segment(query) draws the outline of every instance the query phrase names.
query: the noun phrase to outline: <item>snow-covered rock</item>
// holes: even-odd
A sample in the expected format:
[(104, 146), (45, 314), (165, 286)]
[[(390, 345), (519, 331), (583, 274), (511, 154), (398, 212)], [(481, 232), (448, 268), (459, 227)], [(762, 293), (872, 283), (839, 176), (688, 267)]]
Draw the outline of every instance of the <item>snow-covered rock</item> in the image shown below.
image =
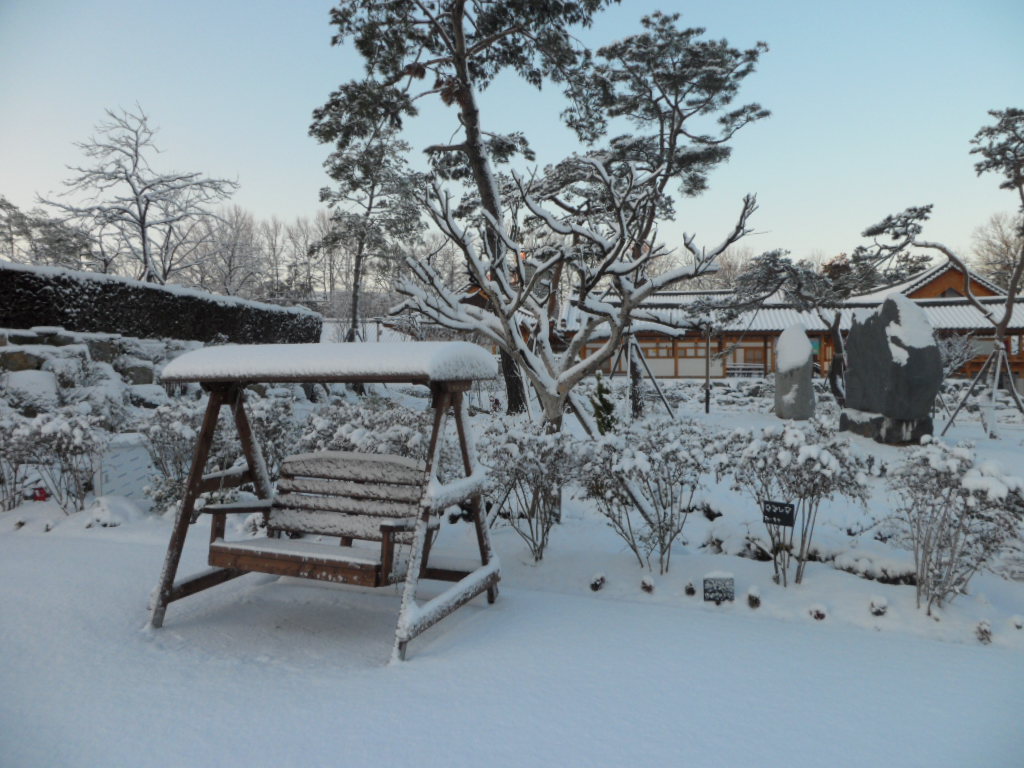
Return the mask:
[(815, 409), (815, 398), (813, 386), (813, 349), (807, 337), (803, 325), (798, 323), (786, 329), (779, 337), (776, 349), (777, 370), (775, 376), (775, 414), (782, 419), (804, 420), (813, 417)]

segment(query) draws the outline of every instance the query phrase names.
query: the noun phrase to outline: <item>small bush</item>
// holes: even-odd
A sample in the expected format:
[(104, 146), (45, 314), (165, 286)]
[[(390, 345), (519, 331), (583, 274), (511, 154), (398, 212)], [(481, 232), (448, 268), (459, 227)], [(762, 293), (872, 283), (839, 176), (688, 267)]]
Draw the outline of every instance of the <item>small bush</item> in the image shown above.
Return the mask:
[(552, 527), (561, 520), (561, 494), (563, 486), (572, 473), (574, 451), (570, 438), (564, 433), (545, 434), (542, 425), (523, 423), (510, 419), (498, 419), (491, 423), (479, 440), (480, 461), (488, 471), (491, 488), (489, 496), (496, 520), (504, 520), (527, 545), (535, 562), (540, 562), (546, 549)]
[(707, 438), (705, 431), (695, 425), (661, 417), (631, 423), (618, 434), (603, 436), (585, 447), (577, 469), (580, 485), (584, 487), (588, 497), (594, 499), (609, 525), (626, 543), (642, 567), (652, 568), (652, 556), (656, 553), (660, 574), (669, 572), (672, 547), (681, 534), (689, 514), (702, 506), (698, 493), (702, 488), (706, 462), (704, 449)]
[(747, 604), (752, 609), (758, 609), (761, 605), (761, 598), (759, 590), (757, 587), (752, 587), (748, 590), (747, 597)]
[(29, 445), (25, 442), (26, 431), (19, 428), (26, 420), (15, 412), (6, 408), (0, 402), (0, 511), (10, 511), (22, 503), (25, 491), (29, 488), (28, 461), (30, 456)]
[[(168, 405), (155, 408), (136, 428), (148, 438), (147, 448), (157, 472), (145, 491), (153, 501), (156, 513), (163, 513), (172, 510), (183, 496), (205, 410), (205, 403), (199, 401), (177, 400)], [(241, 452), (235, 428), (226, 409), (222, 409), (206, 469), (206, 473), (230, 468)]]
[(720, 448), (731, 460), (735, 489), (745, 491), (760, 507), (766, 501), (786, 501), (795, 505), (795, 527), (766, 525), (771, 542), (775, 581), (787, 587), (790, 562), (794, 556), (797, 561), (795, 583), (801, 584), (810, 553), (819, 511), (823, 501), (841, 496), (864, 503), (868, 497), (864, 463), (852, 453), (849, 441), (837, 437), (833, 430), (815, 419), (802, 426), (790, 424), (766, 429), (757, 434), (738, 429), (724, 440)]
[(811, 617), (812, 618), (817, 621), (823, 621), (826, 617), (826, 611), (824, 607), (819, 605), (815, 605), (810, 608), (808, 612)]
[(977, 625), (975, 633), (978, 640), (981, 644), (986, 645), (990, 644), (992, 641), (992, 630), (990, 622), (986, 620), (982, 620)]
[(606, 580), (604, 576), (600, 574), (598, 574), (591, 580), (590, 585), (590, 589), (595, 592), (600, 591), (606, 583)]
[(912, 450), (904, 463), (890, 470), (888, 483), (896, 501), (892, 522), (895, 540), (914, 552), (918, 609), (925, 605), (929, 616), (934, 607), (942, 607), (964, 592), (972, 576), (1007, 548), (1019, 542), (1024, 511), (1024, 479), (1005, 475), (994, 463), (977, 463), (972, 445), (962, 444), (953, 447), (925, 436), (920, 446)]
[(55, 411), (25, 420), (15, 427), (15, 439), (27, 448), (27, 461), (32, 463), (53, 498), (64, 513), (70, 515), (84, 509), (86, 494), (92, 490), (93, 477), (98, 469), (109, 434), (97, 426), (95, 418), (70, 408), (59, 408)]
[(654, 593), (655, 586), (653, 580), (648, 577), (644, 577), (641, 582), (641, 588), (645, 593), (650, 594)]
[(870, 610), (871, 615), (878, 617), (884, 616), (887, 612), (888, 605), (885, 597), (877, 596), (873, 596), (870, 601), (869, 612)]
[(688, 582), (684, 588), (684, 592), (686, 596), (692, 597), (696, 595), (696, 588), (692, 582)]

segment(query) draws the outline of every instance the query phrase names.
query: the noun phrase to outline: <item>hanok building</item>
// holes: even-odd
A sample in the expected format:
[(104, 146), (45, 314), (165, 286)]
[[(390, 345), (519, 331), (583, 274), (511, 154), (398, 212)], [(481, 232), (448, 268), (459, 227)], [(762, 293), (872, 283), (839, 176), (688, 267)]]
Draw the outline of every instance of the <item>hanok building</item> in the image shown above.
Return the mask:
[[(746, 312), (708, 336), (686, 327), (689, 319), (687, 307), (699, 299), (727, 299), (730, 291), (664, 291), (650, 297), (641, 307), (655, 322), (635, 323), (633, 330), (653, 374), (660, 378), (704, 377), (710, 353), (710, 375), (715, 378), (740, 375), (759, 376), (774, 372), (776, 340), (784, 329), (802, 322), (811, 341), (819, 371), (826, 374), (833, 358), (833, 344), (827, 328), (839, 310), (841, 331), (848, 332), (854, 312), (876, 309), (889, 294), (902, 293), (921, 306), (937, 335), (970, 334), (979, 355), (958, 372), (962, 377), (975, 375), (992, 349), (993, 325), (966, 297), (963, 271), (948, 262), (922, 272), (903, 282), (850, 298), (836, 309), (804, 312), (782, 301), (768, 300), (757, 310)], [(1016, 300), (1007, 333), (1008, 362), (1018, 378), (1024, 378), (1024, 299)], [(998, 318), (1002, 316), (1007, 296), (999, 287), (970, 271), (970, 292)], [(565, 319), (565, 331), (574, 332), (577, 319), (570, 308)], [(600, 348), (600, 339), (584, 348), (584, 357)], [(625, 355), (616, 361), (616, 374), (625, 372)]]

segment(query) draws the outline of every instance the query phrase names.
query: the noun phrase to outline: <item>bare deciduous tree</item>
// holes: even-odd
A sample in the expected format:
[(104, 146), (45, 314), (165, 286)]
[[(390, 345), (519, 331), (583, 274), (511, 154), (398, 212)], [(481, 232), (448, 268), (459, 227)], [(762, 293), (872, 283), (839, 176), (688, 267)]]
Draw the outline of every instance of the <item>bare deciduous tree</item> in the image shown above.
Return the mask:
[(62, 212), (65, 220), (89, 229), (95, 239), (103, 239), (104, 247), (115, 249), (136, 265), (136, 275), (144, 281), (164, 283), (180, 267), (181, 248), (189, 239), (185, 231), (197, 220), (213, 216), (209, 206), (230, 196), (238, 185), (231, 180), (206, 178), (197, 172), (158, 172), (150, 166), (150, 157), (158, 151), (153, 142), (155, 132), (143, 110), (138, 106), (135, 111), (106, 111), (108, 120), (97, 125), (95, 137), (76, 145), (94, 164), (68, 167), (74, 175), (64, 182), (65, 191), (59, 196), (81, 198), (86, 202), (70, 202), (43, 198), (39, 200)]

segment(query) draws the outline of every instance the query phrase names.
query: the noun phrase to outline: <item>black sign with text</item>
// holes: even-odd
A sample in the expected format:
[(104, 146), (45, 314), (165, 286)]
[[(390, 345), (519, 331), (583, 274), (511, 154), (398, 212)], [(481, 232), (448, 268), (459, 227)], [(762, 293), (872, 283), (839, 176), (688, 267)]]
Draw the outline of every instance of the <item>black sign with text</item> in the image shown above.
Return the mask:
[(793, 504), (780, 502), (766, 501), (763, 504), (763, 520), (765, 524), (782, 526), (793, 527), (795, 523), (795, 508)]

